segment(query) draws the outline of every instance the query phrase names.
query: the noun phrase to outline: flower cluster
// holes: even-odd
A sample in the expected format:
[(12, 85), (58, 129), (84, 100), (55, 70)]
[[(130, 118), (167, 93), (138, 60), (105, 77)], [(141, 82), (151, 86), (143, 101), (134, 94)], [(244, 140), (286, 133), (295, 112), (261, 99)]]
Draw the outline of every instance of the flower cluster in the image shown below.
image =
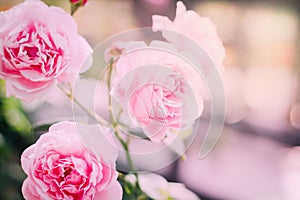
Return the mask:
[[(130, 136), (124, 139), (120, 132), (121, 127), (131, 131), (132, 126), (138, 127), (150, 141), (156, 144), (164, 143), (169, 144), (175, 140), (179, 131), (192, 127), (194, 123), (202, 114), (205, 101), (208, 97), (205, 82), (197, 70), (180, 54), (188, 51), (182, 42), (181, 37), (187, 37), (191, 39), (204, 50), (216, 66), (221, 69), (225, 53), (224, 48), (211, 21), (192, 11), (187, 11), (182, 1), (177, 3), (176, 18), (172, 21), (163, 16), (153, 16), (153, 31), (160, 31), (167, 42), (153, 41), (148, 45), (142, 41), (133, 41), (127, 42), (119, 41), (107, 49), (104, 56), (109, 67), (106, 79), (108, 91), (110, 119), (106, 120), (92, 113), (74, 97), (73, 88), (81, 73), (90, 67), (92, 50), (86, 40), (77, 33), (77, 26), (73, 17), (62, 9), (54, 6), (48, 6), (39, 0), (26, 0), (26, 1), (0, 14), (0, 78), (5, 79), (7, 96), (14, 96), (25, 101), (31, 101), (47, 98), (57, 88), (61, 89), (65, 94), (91, 116), (96, 123), (91, 125), (81, 122), (64, 121), (52, 125), (46, 133), (42, 134), (36, 143), (26, 149), (21, 157), (21, 164), (24, 171), (28, 176), (23, 184), (22, 191), (24, 198), (29, 200), (48, 199), (84, 200), (91, 199), (122, 199), (127, 193), (133, 198), (141, 199), (145, 197), (155, 199), (200, 199), (180, 183), (168, 183), (164, 178), (154, 174), (138, 175), (131, 158), (129, 147)], [(118, 148), (119, 143), (127, 153), (127, 161), (134, 175), (125, 175), (117, 171)], [(122, 107), (120, 113), (125, 114), (128, 123), (124, 123), (114, 116), (112, 102), (114, 98)], [(75, 13), (78, 8), (86, 4), (88, 0), (70, 0), (71, 6), (71, 15)], [(123, 192), (122, 187), (129, 188), (125, 184), (130, 185), (131, 190)], [(201, 66), (202, 58), (197, 57), (197, 61)]]

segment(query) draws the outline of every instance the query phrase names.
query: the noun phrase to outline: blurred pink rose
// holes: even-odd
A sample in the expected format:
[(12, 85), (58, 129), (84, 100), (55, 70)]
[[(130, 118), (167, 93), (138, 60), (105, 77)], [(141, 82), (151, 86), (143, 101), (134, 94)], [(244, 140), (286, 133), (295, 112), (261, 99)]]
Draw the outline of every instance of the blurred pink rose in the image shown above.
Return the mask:
[(170, 0), (144, 0), (144, 2), (145, 2), (151, 6), (154, 6), (163, 7), (167, 6), (173, 2)]
[(300, 192), (299, 188), (300, 182), (300, 147), (298, 146), (294, 146), (296, 147), (284, 149), (283, 154), (283, 156), (280, 165), (281, 163), (282, 171), (282, 175), (280, 183), (282, 187), (284, 198), (281, 199), (290, 200), (300, 199)]
[(180, 50), (186, 50), (184, 45), (186, 45), (182, 43), (181, 35), (177, 35), (171, 34), (166, 29), (180, 33), (187, 36), (203, 48), (219, 70), (223, 67), (223, 61), (225, 57), (225, 50), (223, 46), (222, 42), (218, 36), (217, 31), (215, 26), (209, 18), (205, 17), (201, 17), (195, 12), (191, 10), (187, 11), (185, 5), (181, 1), (177, 2), (176, 16), (173, 22), (165, 16), (160, 16), (156, 15), (152, 16), (153, 24), (152, 26), (154, 31), (161, 31), (166, 40), (173, 44)]
[[(48, 133), (43, 134), (36, 143), (25, 150), (21, 157), (22, 168), (28, 176), (23, 184), (22, 191), (25, 198), (31, 200), (66, 199), (70, 200), (81, 199), (122, 199), (122, 190), (120, 184), (116, 181), (118, 174), (115, 168), (117, 149), (108, 149), (109, 144), (105, 144), (104, 141), (107, 141), (103, 135), (99, 133), (97, 126), (86, 126), (82, 125), (81, 129), (86, 132), (80, 133), (87, 146), (91, 146), (92, 154), (81, 142), (78, 132), (81, 127), (71, 122), (62, 122), (51, 126)], [(94, 142), (99, 141), (100, 143), (96, 148), (86, 137), (92, 137)]]
[(74, 83), (82, 66), (88, 57), (93, 51), (84, 38), (77, 34), (77, 26), (74, 20), (70, 15), (60, 8), (56, 7), (50, 7), (38, 0), (28, 0), (0, 14), (0, 21), (1, 25), (0, 32), (0, 78), (6, 79), (7, 93), (8, 97), (12, 95), (27, 101), (42, 97), (50, 92), (58, 83), (67, 82)]
[(155, 143), (161, 142), (167, 135), (176, 136), (176, 132), (183, 128), (190, 126), (194, 123), (195, 119), (201, 115), (203, 108), (203, 93), (202, 89), (203, 83), (201, 78), (197, 72), (193, 71), (193, 67), (179, 57), (161, 48), (169, 44), (162, 42), (154, 41), (148, 46), (143, 42), (130, 42), (125, 45), (125, 53), (121, 55), (116, 65), (116, 75), (114, 79), (111, 95), (116, 98), (123, 108), (132, 118), (135, 123), (143, 129), (144, 133)]
[(87, 2), (89, 0), (71, 0), (69, 1), (73, 4), (77, 4), (80, 3), (83, 7)]

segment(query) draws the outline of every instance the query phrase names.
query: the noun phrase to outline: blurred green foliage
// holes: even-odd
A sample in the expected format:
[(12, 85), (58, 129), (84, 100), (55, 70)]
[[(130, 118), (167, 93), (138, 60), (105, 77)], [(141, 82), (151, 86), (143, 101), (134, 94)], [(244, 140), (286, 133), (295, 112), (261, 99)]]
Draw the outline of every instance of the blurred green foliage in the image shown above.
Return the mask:
[(0, 200), (16, 200), (23, 199), (21, 192), (22, 183), (26, 176), (21, 168), (20, 157), (23, 151), (36, 140), (36, 138), (32, 131), (30, 122), (26, 114), (22, 108), (20, 101), (14, 98), (6, 98), (5, 91), (5, 82), (2, 80), (0, 80)]
[(118, 177), (118, 180), (122, 187), (123, 193), (122, 200), (153, 200), (144, 193), (137, 184), (133, 184), (129, 182), (125, 179), (125, 175), (120, 173)]
[[(37, 140), (37, 135), (39, 135), (36, 131), (43, 131), (39, 130), (32, 130), (31, 124), (26, 114), (22, 108), (20, 101), (15, 98), (6, 98), (5, 91), (5, 81), (0, 79), (0, 200), (18, 200), (23, 199), (21, 191), (22, 184), (26, 176), (21, 167), (20, 158), (23, 151)], [(8, 10), (10, 8), (24, 1), (25, 0), (0, 0), (0, 11)], [(43, 0), (46, 4), (59, 6), (66, 10), (70, 10), (70, 5), (69, 1), (53, 0)], [(43, 130), (48, 127), (37, 127)]]

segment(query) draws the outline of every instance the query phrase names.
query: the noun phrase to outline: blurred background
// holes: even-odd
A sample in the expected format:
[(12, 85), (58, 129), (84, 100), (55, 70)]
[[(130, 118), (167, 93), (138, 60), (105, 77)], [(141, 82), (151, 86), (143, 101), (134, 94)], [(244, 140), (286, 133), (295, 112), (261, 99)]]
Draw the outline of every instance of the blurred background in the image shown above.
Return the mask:
[[(219, 142), (211, 154), (203, 160), (198, 159), (198, 151), (203, 137), (200, 133), (187, 153), (187, 161), (178, 161), (159, 172), (171, 181), (179, 181), (184, 183), (204, 200), (282, 200), (293, 200), (300, 199), (300, 70), (300, 2), (296, 0), (277, 1), (273, 0), (231, 1), (205, 1), (189, 0), (184, 2), (188, 9), (193, 9), (202, 16), (209, 16), (215, 24), (226, 49), (225, 71), (222, 75), (226, 97), (226, 122)], [(35, 126), (35, 122), (56, 116), (68, 118), (68, 112), (60, 113), (53, 108), (55, 103), (38, 103), (33, 107), (25, 105), (13, 98), (5, 98), (5, 82), (0, 80), (0, 199), (7, 200), (13, 200), (22, 199), (20, 188), (25, 176), (20, 167), (20, 155), (25, 148), (36, 141), (40, 134), (47, 127)], [(102, 41), (115, 34), (134, 28), (151, 26), (151, 15), (156, 14), (166, 15), (173, 19), (175, 15), (176, 0), (90, 0), (88, 4), (77, 12), (74, 17), (78, 24), (80, 34), (84, 36), (93, 48)], [(0, 10), (6, 10), (23, 1), (11, 0), (0, 0)], [(67, 0), (46, 0), (47, 4), (60, 6), (69, 12), (69, 4)], [(204, 119), (200, 121), (200, 126), (208, 122)], [(47, 106), (48, 112), (38, 108)]]

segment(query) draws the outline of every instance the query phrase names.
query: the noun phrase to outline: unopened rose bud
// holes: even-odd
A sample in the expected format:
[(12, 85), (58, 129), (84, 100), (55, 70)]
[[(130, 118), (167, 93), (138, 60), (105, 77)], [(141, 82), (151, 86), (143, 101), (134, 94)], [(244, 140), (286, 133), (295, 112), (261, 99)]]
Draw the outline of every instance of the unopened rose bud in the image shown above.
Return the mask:
[(87, 2), (89, 0), (70, 0), (71, 6), (71, 15), (75, 15), (74, 14), (79, 8), (80, 7), (84, 6)]
[(81, 4), (79, 5), (84, 6), (87, 2), (89, 0), (71, 0), (69, 1), (73, 4)]
[(104, 54), (104, 58), (106, 62), (109, 62), (110, 60), (114, 60), (118, 58), (118, 57), (124, 53), (125, 49), (125, 43), (121, 41), (119, 41), (114, 43), (109, 47), (107, 48)]

